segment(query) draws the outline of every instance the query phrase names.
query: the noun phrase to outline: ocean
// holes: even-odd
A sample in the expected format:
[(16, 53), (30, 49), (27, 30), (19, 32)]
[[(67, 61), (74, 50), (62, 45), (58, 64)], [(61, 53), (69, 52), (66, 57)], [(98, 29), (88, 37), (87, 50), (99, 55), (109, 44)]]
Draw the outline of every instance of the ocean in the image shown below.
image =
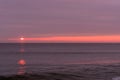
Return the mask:
[[(0, 43), (0, 75), (3, 76), (22, 75), (28, 75), (28, 74), (32, 76), (32, 79), (30, 80), (120, 80), (119, 78), (120, 74), (120, 44), (118, 43)], [(40, 75), (36, 77), (39, 79), (33, 78), (35, 75)], [(42, 78), (41, 76), (42, 74)], [(44, 78), (43, 76), (44, 74)]]

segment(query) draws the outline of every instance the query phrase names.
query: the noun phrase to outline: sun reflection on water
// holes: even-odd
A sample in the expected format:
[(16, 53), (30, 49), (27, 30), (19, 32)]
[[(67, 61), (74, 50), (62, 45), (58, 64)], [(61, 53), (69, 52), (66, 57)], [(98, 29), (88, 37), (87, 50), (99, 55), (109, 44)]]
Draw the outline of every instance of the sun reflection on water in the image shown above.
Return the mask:
[(24, 75), (26, 72), (26, 68), (25, 64), (26, 66), (26, 61), (23, 59), (22, 59), (18, 61), (19, 68), (18, 73), (18, 75)]
[[(20, 58), (17, 63), (20, 66), (18, 67), (18, 72), (17, 73), (18, 75), (24, 75), (26, 73), (26, 60), (23, 57), (25, 56), (23, 54), (25, 52), (25, 49), (24, 49), (24, 43), (20, 43), (20, 54), (21, 54), (20, 56)], [(21, 40), (24, 40), (24, 38), (21, 38)], [(22, 53), (22, 54), (21, 53)]]
[(18, 64), (22, 66), (24, 66), (26, 63), (27, 62), (23, 59), (22, 59), (18, 61)]

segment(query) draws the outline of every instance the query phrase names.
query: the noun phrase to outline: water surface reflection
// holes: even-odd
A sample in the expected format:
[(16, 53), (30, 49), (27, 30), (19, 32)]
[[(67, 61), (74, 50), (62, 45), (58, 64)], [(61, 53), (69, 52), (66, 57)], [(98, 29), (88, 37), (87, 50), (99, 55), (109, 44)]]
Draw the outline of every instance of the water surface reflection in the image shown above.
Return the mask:
[(19, 67), (18, 70), (18, 75), (24, 75), (26, 72), (26, 61), (24, 59), (20, 59), (18, 62)]
[[(22, 42), (20, 45), (20, 53), (21, 55), (20, 58), (17, 63), (19, 65), (18, 69), (18, 73), (16, 74), (20, 75), (24, 75), (26, 72), (26, 60), (23, 58), (24, 56), (23, 52), (24, 53), (25, 52), (24, 45)], [(22, 53), (23, 54), (21, 54), (21, 53)]]

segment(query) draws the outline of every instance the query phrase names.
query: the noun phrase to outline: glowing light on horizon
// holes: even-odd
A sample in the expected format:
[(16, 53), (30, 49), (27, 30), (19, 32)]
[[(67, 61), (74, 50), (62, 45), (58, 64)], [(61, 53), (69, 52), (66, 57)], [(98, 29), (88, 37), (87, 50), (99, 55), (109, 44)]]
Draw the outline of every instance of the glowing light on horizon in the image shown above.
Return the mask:
[(48, 42), (46, 41), (50, 42), (48, 41), (53, 42), (58, 42), (56, 41), (61, 42), (120, 42), (120, 35), (111, 35), (109, 36), (56, 36), (50, 37), (36, 38), (26, 38), (27, 41), (45, 41)]
[(19, 40), (23, 43), (25, 39), (26, 42), (54, 42), (52, 43), (57, 42), (120, 42), (120, 35), (96, 35), (94, 36), (55, 36), (41, 37), (28, 37), (24, 38), (24, 37), (19, 38), (20, 39), (18, 40), (18, 38), (8, 39), (10, 40), (18, 41), (19, 41)]
[(20, 38), (21, 42), (22, 41), (26, 39), (23, 37)]

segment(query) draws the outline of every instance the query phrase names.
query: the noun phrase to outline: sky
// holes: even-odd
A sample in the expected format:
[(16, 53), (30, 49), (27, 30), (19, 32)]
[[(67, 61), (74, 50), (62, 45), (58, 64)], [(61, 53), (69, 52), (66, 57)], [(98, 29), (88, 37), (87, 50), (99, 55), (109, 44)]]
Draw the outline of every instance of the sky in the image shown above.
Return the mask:
[(25, 42), (120, 42), (120, 9), (119, 11), (120, 5), (120, 0), (0, 0), (0, 43), (7, 42), (20, 42), (20, 37), (24, 37)]

